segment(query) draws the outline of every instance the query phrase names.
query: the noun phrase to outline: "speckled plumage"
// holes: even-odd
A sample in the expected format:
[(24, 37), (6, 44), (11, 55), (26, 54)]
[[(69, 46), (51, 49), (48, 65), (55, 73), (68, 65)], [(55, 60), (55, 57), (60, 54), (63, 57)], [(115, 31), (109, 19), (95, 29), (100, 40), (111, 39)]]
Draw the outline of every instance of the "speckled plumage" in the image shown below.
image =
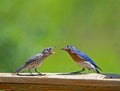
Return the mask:
[(24, 65), (17, 69), (14, 73), (15, 74), (19, 74), (21, 71), (26, 69), (27, 71), (28, 69), (31, 74), (32, 74), (30, 70), (33, 69), (36, 70), (34, 71), (40, 74), (42, 73), (40, 73), (38, 72), (37, 69), (40, 65), (41, 67), (42, 62), (43, 64), (44, 59), (48, 57), (49, 56), (54, 53), (53, 50), (53, 48), (49, 47), (51, 48), (45, 48), (42, 52), (35, 55), (31, 57), (26, 61)]
[(73, 46), (69, 46), (71, 45), (67, 46), (61, 49), (67, 51), (68, 53), (77, 64), (82, 67), (82, 70), (83, 72), (86, 67), (88, 70), (93, 70), (98, 73), (100, 73), (99, 70), (101, 70), (95, 63), (91, 58), (84, 53), (78, 50)]

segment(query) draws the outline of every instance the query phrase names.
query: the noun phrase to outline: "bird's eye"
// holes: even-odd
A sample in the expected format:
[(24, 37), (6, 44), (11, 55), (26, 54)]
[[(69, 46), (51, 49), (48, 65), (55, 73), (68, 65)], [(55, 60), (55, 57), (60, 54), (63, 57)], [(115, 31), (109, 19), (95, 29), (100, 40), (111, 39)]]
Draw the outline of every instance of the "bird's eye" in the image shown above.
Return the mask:
[(67, 49), (69, 47), (67, 44)]
[(52, 49), (53, 48), (48, 48), (47, 51), (51, 51)]
[(51, 48), (49, 48), (49, 51), (53, 49)]

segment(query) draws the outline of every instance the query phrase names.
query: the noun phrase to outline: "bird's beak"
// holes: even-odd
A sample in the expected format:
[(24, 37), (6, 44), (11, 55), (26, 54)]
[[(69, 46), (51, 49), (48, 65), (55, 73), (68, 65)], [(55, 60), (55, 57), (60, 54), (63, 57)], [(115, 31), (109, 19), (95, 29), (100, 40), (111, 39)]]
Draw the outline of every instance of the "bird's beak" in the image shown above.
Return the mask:
[(61, 48), (61, 50), (66, 50), (66, 48)]
[(52, 50), (52, 54), (55, 54), (54, 49), (55, 48), (56, 48), (55, 46)]
[(53, 47), (52, 54), (55, 54), (54, 49), (57, 47)]
[(55, 54), (54, 50), (53, 52), (52, 50), (52, 54)]

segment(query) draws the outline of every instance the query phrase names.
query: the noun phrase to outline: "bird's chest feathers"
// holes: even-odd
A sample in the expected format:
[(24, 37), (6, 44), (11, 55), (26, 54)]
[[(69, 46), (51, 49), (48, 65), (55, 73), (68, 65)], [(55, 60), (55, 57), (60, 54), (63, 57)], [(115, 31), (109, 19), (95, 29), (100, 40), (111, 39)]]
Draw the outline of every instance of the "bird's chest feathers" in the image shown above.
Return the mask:
[(42, 64), (44, 60), (44, 58), (40, 56), (38, 56), (38, 57), (30, 62), (29, 63), (28, 67), (29, 66), (28, 68), (36, 68)]
[(70, 55), (74, 61), (78, 63), (79, 62), (83, 62), (83, 59), (80, 57), (75, 53), (71, 53), (69, 52)]

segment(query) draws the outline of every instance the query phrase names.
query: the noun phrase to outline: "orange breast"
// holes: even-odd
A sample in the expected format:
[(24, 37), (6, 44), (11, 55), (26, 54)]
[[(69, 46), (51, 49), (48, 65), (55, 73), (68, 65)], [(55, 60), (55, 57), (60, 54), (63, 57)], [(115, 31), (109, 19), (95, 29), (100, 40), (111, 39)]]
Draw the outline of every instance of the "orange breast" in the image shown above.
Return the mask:
[(77, 53), (72, 53), (68, 51), (67, 51), (75, 62), (82, 62), (85, 61), (76, 54)]

